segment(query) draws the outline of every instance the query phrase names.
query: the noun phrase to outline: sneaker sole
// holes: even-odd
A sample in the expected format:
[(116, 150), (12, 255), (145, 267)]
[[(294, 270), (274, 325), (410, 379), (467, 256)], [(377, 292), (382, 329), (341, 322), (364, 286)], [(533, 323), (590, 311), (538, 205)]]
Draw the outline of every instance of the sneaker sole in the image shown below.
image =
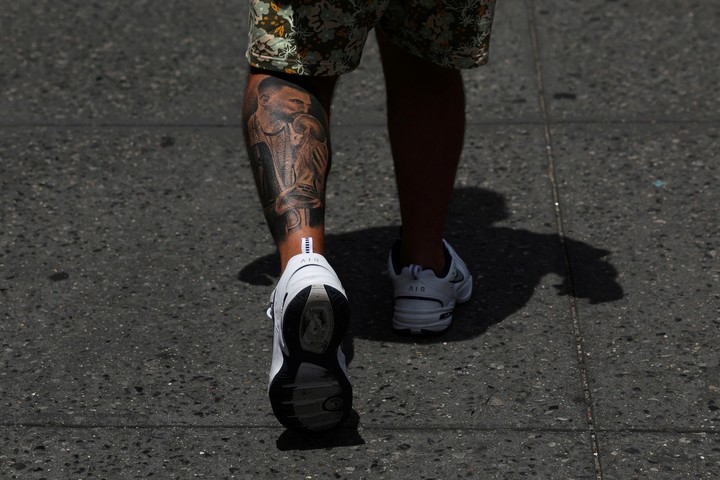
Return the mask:
[(418, 309), (418, 310), (394, 307), (393, 328), (396, 332), (414, 335), (428, 335), (441, 334), (448, 330), (452, 325), (454, 310), (456, 306), (467, 302), (471, 298), (472, 292), (472, 283), (468, 282), (459, 293), (455, 303), (452, 308), (424, 309)]
[(450, 328), (453, 318), (453, 310), (435, 313), (401, 312), (396, 309), (393, 320), (393, 329), (399, 333), (405, 333), (415, 335), (438, 334), (443, 333)]
[(311, 285), (300, 291), (286, 307), (283, 320), (283, 335), (289, 355), (284, 356), (282, 367), (270, 384), (269, 395), (274, 414), (286, 428), (316, 432), (331, 429), (343, 423), (349, 415), (352, 405), (352, 387), (338, 357), (338, 351), (349, 325), (349, 307), (347, 299), (339, 290), (327, 285)]

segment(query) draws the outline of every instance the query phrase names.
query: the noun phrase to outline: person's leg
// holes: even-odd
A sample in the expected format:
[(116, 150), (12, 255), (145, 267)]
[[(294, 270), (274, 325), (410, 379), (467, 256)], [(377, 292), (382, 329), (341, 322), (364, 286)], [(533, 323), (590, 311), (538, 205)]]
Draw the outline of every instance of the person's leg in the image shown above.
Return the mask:
[(267, 222), (276, 244), (283, 271), (290, 258), (301, 252), (301, 238), (312, 237), (314, 252), (322, 254), (324, 250), (325, 185), (330, 168), (330, 150), (329, 117), (331, 100), (337, 77), (305, 77), (252, 69), (248, 77), (243, 106), (243, 124), (247, 148), (260, 199)]
[(274, 322), (273, 350), (268, 391), (270, 402), (276, 417), (285, 427), (307, 431), (321, 431), (338, 426), (349, 416), (352, 406), (352, 388), (347, 374), (342, 342), (349, 325), (348, 301), (340, 280), (323, 255), (324, 243), (325, 186), (330, 166), (329, 112), (335, 77), (303, 77), (252, 70), (249, 76), (243, 108), (243, 121), (247, 149), (263, 210), (280, 255), (282, 274), (272, 294), (268, 314)]
[(378, 32), (378, 38), (386, 81), (388, 124), (400, 203), (402, 226), (400, 243), (392, 248), (389, 260), (389, 274), (394, 286), (394, 312), (392, 325), (396, 331), (416, 334), (439, 333), (449, 328), (452, 322), (455, 305), (469, 300), (472, 293), (472, 276), (466, 265), (443, 238), (446, 217), (453, 190), (456, 171), (463, 146), (465, 122), (463, 81), (459, 71), (442, 67), (409, 53)]
[(377, 35), (386, 82), (387, 98), (388, 124), (399, 195), (402, 221), (401, 260), (403, 265), (416, 264), (440, 274), (445, 267), (446, 259), (442, 241), (446, 217), (454, 185), (455, 175), (463, 145), (465, 124), (463, 81), (459, 71), (441, 67), (411, 54), (394, 44), (378, 30)]
[(248, 152), (264, 214), (280, 255), (282, 273), (272, 294), (268, 314), (274, 322), (273, 343), (268, 392), (274, 414), (284, 426), (306, 431), (320, 431), (339, 426), (349, 415), (352, 408), (352, 386), (349, 380), (342, 343), (349, 326), (349, 305), (345, 291), (336, 273), (324, 257), (325, 186), (330, 166), (329, 112), (332, 95), (337, 76), (351, 71), (358, 65), (367, 33), (375, 21), (364, 2), (334, 2), (331, 9), (319, 0), (285, 0), (271, 4), (258, 0), (249, 3), (250, 39), (246, 55), (251, 66), (243, 108), (243, 125)]

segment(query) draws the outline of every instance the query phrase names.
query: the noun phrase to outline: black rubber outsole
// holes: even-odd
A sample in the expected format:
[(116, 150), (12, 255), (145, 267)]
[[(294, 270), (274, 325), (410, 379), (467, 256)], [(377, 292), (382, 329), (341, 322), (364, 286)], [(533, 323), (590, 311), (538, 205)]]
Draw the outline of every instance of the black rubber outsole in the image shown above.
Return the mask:
[(327, 338), (321, 339), (322, 348), (315, 352), (309, 351), (304, 347), (301, 338), (307, 325), (303, 318), (313, 286), (308, 286), (296, 295), (286, 307), (283, 322), (283, 335), (289, 354), (285, 356), (281, 369), (271, 382), (269, 394), (273, 412), (282, 425), (293, 430), (316, 432), (328, 430), (341, 425), (348, 417), (352, 408), (352, 387), (337, 357), (337, 353), (349, 326), (349, 307), (346, 297), (339, 291), (327, 285), (322, 285), (327, 301), (316, 303), (320, 310), (326, 309), (328, 301), (332, 318), (324, 318), (326, 328), (332, 328), (332, 332), (325, 331)]

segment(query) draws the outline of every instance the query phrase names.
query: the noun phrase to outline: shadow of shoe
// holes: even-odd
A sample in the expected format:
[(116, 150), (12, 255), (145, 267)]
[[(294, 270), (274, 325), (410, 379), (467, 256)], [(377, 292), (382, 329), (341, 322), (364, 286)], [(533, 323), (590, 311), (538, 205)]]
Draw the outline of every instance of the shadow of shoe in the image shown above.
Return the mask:
[(325, 432), (313, 433), (305, 433), (292, 430), (285, 430), (276, 441), (277, 448), (282, 451), (299, 450), (312, 450), (361, 445), (366, 444), (358, 431), (359, 421), (359, 416), (354, 409), (343, 426)]
[[(351, 301), (352, 328), (350, 337), (385, 342), (433, 343), (465, 340), (482, 334), (492, 325), (502, 321), (526, 306), (543, 277), (554, 273), (564, 279), (556, 287), (559, 294), (588, 299), (592, 304), (614, 301), (623, 297), (624, 293), (617, 280), (617, 271), (605, 258), (611, 252), (568, 238), (563, 239), (571, 264), (571, 272), (569, 277), (562, 241), (557, 234), (542, 234), (520, 229), (492, 225), (508, 217), (504, 198), (499, 193), (477, 188), (461, 188), (455, 192), (449, 215), (447, 238), (467, 264), (474, 277), (474, 296), (469, 302), (456, 308), (453, 325), (444, 335), (427, 337), (397, 335), (390, 326), (393, 310), (392, 287), (386, 273), (388, 252), (399, 231), (399, 226), (380, 227), (326, 236), (326, 256), (337, 272)], [(276, 255), (267, 255), (244, 267), (238, 276), (241, 281), (257, 285), (268, 285), (276, 280), (279, 270)], [(351, 345), (347, 345), (348, 359), (352, 357)]]

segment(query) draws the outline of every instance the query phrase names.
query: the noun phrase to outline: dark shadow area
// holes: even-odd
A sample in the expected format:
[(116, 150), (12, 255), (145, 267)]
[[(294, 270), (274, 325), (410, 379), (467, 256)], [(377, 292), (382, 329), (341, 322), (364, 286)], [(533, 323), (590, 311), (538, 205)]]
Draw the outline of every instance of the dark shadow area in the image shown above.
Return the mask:
[(354, 409), (343, 426), (326, 432), (316, 433), (304, 433), (291, 430), (285, 430), (276, 441), (277, 448), (282, 451), (297, 450), (313, 450), (362, 445), (366, 443), (360, 435), (358, 431), (359, 421), (359, 416)]
[[(605, 258), (610, 252), (566, 237), (565, 242), (571, 263), (572, 283), (567, 275), (562, 244), (557, 234), (543, 234), (492, 225), (508, 217), (504, 198), (499, 193), (477, 188), (463, 188), (455, 191), (447, 228), (447, 238), (468, 265), (474, 277), (474, 296), (469, 302), (456, 308), (453, 325), (446, 333), (434, 337), (400, 336), (391, 329), (392, 307), (392, 287), (386, 274), (388, 250), (400, 232), (398, 226), (374, 228), (327, 236), (327, 258), (336, 270), (350, 298), (352, 318), (352, 337), (387, 342), (433, 343), (463, 340), (480, 335), (490, 327), (525, 307), (544, 275), (558, 274), (563, 280), (555, 286), (559, 295), (571, 295), (588, 300), (594, 304), (618, 300), (624, 296), (616, 270)], [(257, 259), (243, 268), (239, 275), (241, 281), (258, 285), (272, 285), (277, 279), (279, 268), (275, 254)], [(352, 347), (346, 350), (349, 360), (352, 356)]]

